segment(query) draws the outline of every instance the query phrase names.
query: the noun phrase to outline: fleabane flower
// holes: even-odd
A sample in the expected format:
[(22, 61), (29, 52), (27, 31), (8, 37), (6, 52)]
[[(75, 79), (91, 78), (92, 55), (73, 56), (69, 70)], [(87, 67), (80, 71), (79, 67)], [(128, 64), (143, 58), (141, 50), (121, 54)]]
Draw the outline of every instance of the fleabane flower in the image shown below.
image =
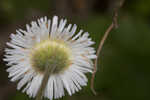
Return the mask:
[(55, 98), (55, 99), (60, 98), (65, 95), (65, 90), (71, 95), (80, 90), (82, 86), (86, 86), (88, 81), (85, 75), (88, 72), (92, 72), (93, 66), (92, 59), (96, 59), (95, 50), (91, 45), (95, 43), (89, 37), (89, 33), (81, 30), (75, 35), (77, 27), (78, 26), (70, 24), (66, 25), (67, 20), (62, 18), (59, 22), (57, 16), (54, 16), (52, 20), (47, 19), (47, 17), (42, 18), (36, 21), (32, 21), (30, 25), (26, 25), (26, 30), (20, 29), (16, 30), (16, 34), (11, 34), (10, 38), (11, 38), (10, 42), (7, 42), (8, 48), (5, 49), (5, 56), (4, 61), (8, 61), (7, 65), (10, 66), (7, 70), (9, 73), (9, 78), (11, 78), (11, 81), (18, 81), (17, 89), (27, 93), (31, 97), (35, 97), (41, 85), (44, 75), (45, 71), (49, 69), (51, 73), (48, 78), (47, 84), (46, 85), (42, 96), (51, 100)]

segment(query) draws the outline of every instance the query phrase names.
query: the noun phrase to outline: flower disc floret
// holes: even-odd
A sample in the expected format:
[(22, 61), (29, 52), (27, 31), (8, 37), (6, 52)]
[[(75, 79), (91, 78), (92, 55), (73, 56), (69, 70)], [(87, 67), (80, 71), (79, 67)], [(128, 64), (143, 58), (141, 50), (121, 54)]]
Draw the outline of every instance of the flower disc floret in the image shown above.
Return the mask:
[(48, 40), (44, 41), (43, 41), (35, 46), (32, 51), (31, 56), (31, 61), (32, 65), (35, 69), (36, 70), (39, 72), (44, 72), (47, 67), (49, 67), (51, 70), (54, 66), (55, 68), (53, 73), (57, 73), (61, 72), (66, 69), (69, 65), (71, 60), (70, 59), (71, 57), (70, 50), (64, 43)]

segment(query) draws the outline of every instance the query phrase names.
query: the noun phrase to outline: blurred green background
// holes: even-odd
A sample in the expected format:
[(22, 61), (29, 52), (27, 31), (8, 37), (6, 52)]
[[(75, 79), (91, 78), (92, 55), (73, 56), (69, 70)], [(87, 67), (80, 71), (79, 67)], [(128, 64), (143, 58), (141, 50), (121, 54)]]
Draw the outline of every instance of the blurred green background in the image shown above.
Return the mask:
[[(119, 17), (119, 28), (112, 31), (106, 41), (99, 60), (98, 69), (95, 80), (95, 88), (98, 93), (97, 97), (93, 95), (90, 89), (90, 82), (89, 80), (88, 86), (83, 88), (80, 92), (75, 94), (72, 96), (67, 95), (61, 99), (64, 100), (120, 100), (150, 100), (150, 0), (126, 0), (124, 5), (121, 9)], [(9, 37), (10, 33), (15, 33), (15, 29), (21, 28), (25, 29), (25, 24), (30, 23), (30, 21), (35, 20), (43, 16), (48, 16), (48, 18), (52, 18), (53, 15), (57, 15), (62, 18), (68, 18), (68, 22), (78, 24), (79, 28), (81, 28), (89, 32), (91, 36), (96, 43), (93, 47), (97, 48), (100, 41), (104, 33), (107, 28), (111, 23), (112, 19), (112, 11), (117, 0), (1, 0), (0, 3), (0, 100), (35, 100), (29, 97), (25, 94), (20, 91), (16, 90), (16, 83), (11, 83), (7, 77), (9, 75), (5, 70), (8, 68), (2, 60), (4, 52), (4, 48), (6, 47), (5, 42), (9, 41)], [(87, 74), (90, 81), (91, 75), (90, 74)]]

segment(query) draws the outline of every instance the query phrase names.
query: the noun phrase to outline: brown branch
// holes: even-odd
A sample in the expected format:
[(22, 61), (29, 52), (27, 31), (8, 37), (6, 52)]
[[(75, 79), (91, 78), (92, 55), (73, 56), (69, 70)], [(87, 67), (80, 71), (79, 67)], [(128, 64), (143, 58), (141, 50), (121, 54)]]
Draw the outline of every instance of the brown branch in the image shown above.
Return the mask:
[(94, 88), (94, 83), (95, 75), (97, 71), (97, 68), (98, 58), (100, 54), (105, 41), (107, 38), (110, 32), (115, 28), (115, 29), (118, 28), (118, 14), (119, 10), (123, 5), (125, 0), (120, 0), (114, 9), (114, 13), (113, 17), (112, 22), (105, 32), (104, 35), (101, 40), (99, 44), (99, 46), (97, 50), (97, 54), (96, 52), (97, 57), (94, 62), (94, 68), (91, 80), (91, 90), (95, 96), (97, 94)]

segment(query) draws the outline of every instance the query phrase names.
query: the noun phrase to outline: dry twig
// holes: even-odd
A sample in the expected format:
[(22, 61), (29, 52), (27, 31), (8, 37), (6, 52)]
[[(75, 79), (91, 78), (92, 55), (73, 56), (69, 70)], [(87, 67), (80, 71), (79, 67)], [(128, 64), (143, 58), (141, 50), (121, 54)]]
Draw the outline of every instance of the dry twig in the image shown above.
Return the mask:
[(104, 34), (104, 35), (101, 40), (99, 44), (99, 46), (97, 50), (97, 54), (96, 52), (97, 57), (94, 62), (94, 69), (91, 80), (91, 89), (94, 95), (96, 95), (97, 94), (94, 88), (94, 83), (95, 75), (97, 71), (97, 66), (98, 58), (100, 54), (105, 41), (107, 38), (109, 34), (112, 30), (112, 29), (116, 28), (114, 29), (118, 28), (118, 14), (119, 10), (123, 5), (125, 0), (120, 0), (114, 9), (114, 13), (112, 23), (111, 24), (107, 29)]

